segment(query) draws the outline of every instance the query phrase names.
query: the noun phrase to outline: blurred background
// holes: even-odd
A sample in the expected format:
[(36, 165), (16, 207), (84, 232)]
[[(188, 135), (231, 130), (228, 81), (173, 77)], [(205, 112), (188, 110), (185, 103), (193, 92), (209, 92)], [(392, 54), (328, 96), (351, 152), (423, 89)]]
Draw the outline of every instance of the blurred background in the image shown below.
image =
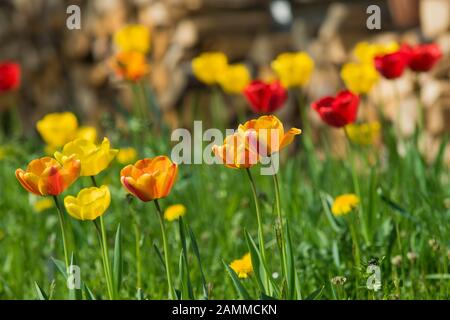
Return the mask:
[[(322, 0), (80, 0), (63, 1), (56, 0), (0, 0), (0, 60), (16, 60), (22, 65), (22, 84), (19, 93), (0, 95), (0, 111), (17, 105), (27, 135), (35, 135), (34, 123), (48, 113), (67, 110), (75, 112), (86, 125), (101, 126), (103, 116), (117, 113), (117, 104), (129, 105), (132, 98), (129, 88), (113, 78), (109, 61), (115, 50), (112, 39), (115, 32), (130, 23), (145, 24), (151, 31), (150, 75), (145, 79), (153, 90), (163, 117), (170, 127), (191, 126), (194, 115), (191, 109), (194, 98), (201, 108), (208, 108), (207, 88), (192, 76), (191, 59), (205, 51), (223, 51), (231, 62), (243, 62), (249, 67), (254, 77), (269, 78), (274, 76), (269, 64), (280, 52), (305, 50), (313, 57), (316, 66), (313, 77), (306, 89), (309, 102), (328, 94), (333, 94), (344, 87), (339, 74), (342, 65), (351, 60), (351, 51), (356, 43), (362, 41), (377, 42), (398, 41), (412, 44), (433, 41), (441, 46), (444, 56), (433, 72), (420, 75), (420, 98), (426, 110), (426, 133), (421, 139), (422, 152), (430, 159), (437, 153), (443, 134), (450, 131), (450, 22), (450, 0), (358, 0), (341, 2)], [(367, 103), (382, 107), (396, 124), (399, 134), (406, 136), (413, 134), (418, 100), (414, 94), (413, 75), (409, 73), (394, 82), (383, 80), (371, 94)], [(81, 30), (67, 30), (66, 25), (66, 9), (71, 3), (81, 7)], [(381, 30), (366, 29), (367, 7), (373, 3), (381, 7)], [(280, 112), (280, 117), (297, 123), (298, 108), (291, 100)], [(224, 96), (225, 105), (246, 105), (245, 100), (240, 96)], [(314, 129), (322, 126), (316, 115), (310, 112), (308, 118)], [(450, 165), (450, 147), (446, 148), (446, 161)], [(233, 118), (233, 108), (229, 108), (231, 122)], [(337, 142), (342, 133), (336, 132)]]

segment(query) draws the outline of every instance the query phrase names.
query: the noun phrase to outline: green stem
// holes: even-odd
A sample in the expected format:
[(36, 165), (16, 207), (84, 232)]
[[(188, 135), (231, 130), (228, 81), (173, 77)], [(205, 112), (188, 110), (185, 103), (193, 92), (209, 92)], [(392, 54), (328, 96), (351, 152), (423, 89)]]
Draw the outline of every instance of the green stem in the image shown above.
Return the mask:
[(65, 227), (64, 216), (62, 210), (62, 208), (59, 202), (58, 196), (53, 196), (53, 197), (58, 214), (59, 222), (62, 236), (64, 255), (65, 259), (66, 271), (66, 273), (70, 265), (69, 255), (68, 254), (66, 236)]
[[(108, 255), (106, 245), (106, 234), (104, 228), (103, 220), (101, 216), (99, 218), (93, 221), (94, 224), (96, 228), (98, 236), (101, 249), (102, 260), (105, 277), (109, 299), (114, 300), (114, 292), (110, 270)], [(98, 221), (98, 220), (100, 220), (100, 225)]]
[[(266, 254), (264, 238), (263, 232), (262, 221), (261, 211), (260, 210), (258, 198), (256, 190), (256, 186), (253, 177), (249, 168), (246, 168), (247, 175), (249, 179), (253, 197), (254, 201), (257, 218), (258, 230), (258, 237), (261, 256), (262, 260), (263, 260), (265, 265), (266, 265)], [(266, 285), (266, 289), (270, 288), (269, 287), (269, 283), (270, 283), (267, 273), (265, 272), (266, 276), (265, 279)]]
[(137, 222), (134, 224), (135, 238), (135, 244), (136, 262), (137, 282), (137, 284), (136, 282), (137, 288), (142, 288), (141, 271), (141, 263), (140, 244), (140, 231)]
[(157, 199), (154, 200), (155, 206), (156, 208), (161, 230), (163, 242), (164, 256), (166, 269), (166, 273), (168, 285), (168, 293), (169, 299), (175, 299), (176, 296), (174, 291), (169, 261), (168, 242), (167, 244), (166, 232), (164, 223), (163, 218), (163, 213), (161, 209)]

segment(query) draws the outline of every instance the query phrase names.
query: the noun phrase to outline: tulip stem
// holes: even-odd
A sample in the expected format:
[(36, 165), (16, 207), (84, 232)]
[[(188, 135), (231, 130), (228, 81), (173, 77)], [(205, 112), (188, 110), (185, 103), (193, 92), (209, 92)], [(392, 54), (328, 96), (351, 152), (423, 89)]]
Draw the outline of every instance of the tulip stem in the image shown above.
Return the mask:
[(112, 281), (108, 255), (106, 244), (106, 234), (102, 217), (100, 216), (99, 218), (93, 221), (97, 231), (101, 249), (105, 278), (107, 285), (107, 289), (110, 300), (114, 300), (114, 291)]
[[(259, 204), (258, 198), (256, 190), (256, 186), (253, 177), (249, 168), (245, 168), (249, 179), (253, 197), (254, 201), (257, 218), (258, 228), (258, 236), (261, 255), (261, 257), (265, 264), (266, 264), (266, 257), (264, 240), (262, 224), (262, 219)], [(267, 273), (266, 276), (266, 288), (269, 288), (269, 279)]]
[(161, 209), (157, 199), (154, 200), (154, 201), (158, 216), (161, 229), (163, 243), (164, 255), (166, 273), (168, 285), (168, 293), (169, 299), (173, 300), (176, 296), (173, 287), (172, 283), (172, 279), (169, 261), (169, 257), (168, 246), (167, 242), (166, 233), (163, 217), (163, 213)]
[(58, 196), (54, 195), (53, 197), (58, 214), (59, 222), (62, 236), (64, 255), (65, 259), (66, 271), (66, 273), (70, 265), (66, 239), (65, 225), (64, 218), (61, 206), (59, 202)]

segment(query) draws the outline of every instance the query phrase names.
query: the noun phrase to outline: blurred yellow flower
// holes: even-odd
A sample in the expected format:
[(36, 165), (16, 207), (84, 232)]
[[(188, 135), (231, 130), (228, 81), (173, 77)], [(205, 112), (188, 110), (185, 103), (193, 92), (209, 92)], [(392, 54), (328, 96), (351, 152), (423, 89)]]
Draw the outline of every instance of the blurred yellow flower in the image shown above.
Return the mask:
[(86, 188), (81, 190), (76, 197), (72, 196), (67, 196), (64, 200), (64, 204), (69, 214), (76, 219), (81, 220), (94, 220), (98, 217), (104, 214), (108, 208), (110, 204), (111, 198), (109, 188), (104, 185), (99, 188), (95, 187)]
[(145, 55), (139, 52), (136, 51), (132, 52), (119, 52), (113, 59), (112, 63), (112, 67), (115, 71), (118, 76), (123, 79), (132, 82), (136, 82), (143, 78), (150, 70), (150, 66), (146, 62)]
[(346, 85), (347, 88), (354, 93), (359, 94), (367, 94), (378, 81), (379, 79), (379, 75), (375, 68), (373, 64), (365, 63), (348, 63), (343, 66), (341, 72), (341, 76)]
[(145, 54), (149, 51), (150, 47), (150, 32), (149, 28), (143, 25), (127, 25), (115, 33), (114, 37), (114, 41), (117, 46), (121, 51), (126, 52), (136, 51)]
[(54, 156), (58, 161), (63, 162), (70, 156), (75, 155), (75, 158), (81, 162), (81, 176), (94, 176), (107, 168), (118, 152), (118, 150), (110, 148), (110, 141), (105, 137), (100, 145), (96, 145), (92, 142), (87, 140), (79, 139), (74, 140), (66, 144), (61, 152), (55, 152)]
[(367, 123), (362, 123), (358, 124), (356, 123), (348, 125), (345, 128), (347, 135), (352, 142), (359, 145), (370, 145), (374, 144), (379, 136), (381, 127), (380, 123), (377, 121)]
[(301, 52), (291, 53), (287, 52), (279, 55), (271, 64), (272, 68), (277, 74), (283, 86), (287, 88), (291, 87), (300, 86), (304, 86), (310, 80), (314, 67), (314, 62), (310, 56), (305, 52)]
[(79, 128), (76, 133), (76, 139), (82, 139), (90, 141), (94, 143), (96, 142), (97, 138), (97, 131), (95, 127), (87, 126), (83, 126)]
[(2, 146), (0, 146), (0, 160), (2, 160), (6, 158), (6, 153), (7, 155), (6, 151), (6, 148)]
[(359, 203), (359, 198), (354, 194), (344, 194), (335, 198), (331, 209), (334, 216), (342, 216), (347, 214), (353, 210)]
[(252, 80), (248, 68), (243, 64), (234, 64), (228, 66), (219, 76), (218, 81), (223, 90), (228, 93), (233, 94), (240, 94), (248, 84)]
[(228, 66), (228, 60), (225, 54), (218, 52), (205, 52), (198, 56), (192, 60), (192, 69), (194, 74), (196, 78), (206, 84), (211, 85), (218, 83), (220, 77), (226, 70)]
[(230, 265), (230, 266), (238, 276), (240, 278), (248, 278), (249, 275), (253, 272), (253, 268), (250, 253), (246, 253), (241, 259), (234, 260)]
[(374, 59), (376, 55), (382, 55), (395, 52), (395, 51), (399, 50), (399, 44), (394, 41), (384, 44), (373, 44), (366, 42), (359, 42), (353, 50), (353, 54), (360, 62), (364, 63), (368, 63), (372, 64)]
[(52, 199), (50, 198), (43, 198), (43, 199), (35, 201), (33, 205), (33, 210), (38, 213), (40, 213), (44, 211), (53, 207), (54, 205), (54, 203)]
[(75, 138), (77, 132), (78, 124), (76, 116), (70, 112), (66, 112), (62, 113), (52, 113), (48, 114), (42, 119), (37, 122), (36, 127), (43, 140), (52, 148), (56, 148), (61, 147), (68, 142)]
[(180, 217), (184, 216), (186, 212), (186, 208), (184, 205), (180, 204), (174, 204), (176, 205), (172, 205), (167, 208), (164, 213), (164, 218), (168, 221), (172, 221), (176, 220)]
[(137, 152), (135, 148), (130, 147), (128, 148), (120, 148), (116, 158), (119, 163), (125, 165), (133, 163), (136, 160), (137, 156)]

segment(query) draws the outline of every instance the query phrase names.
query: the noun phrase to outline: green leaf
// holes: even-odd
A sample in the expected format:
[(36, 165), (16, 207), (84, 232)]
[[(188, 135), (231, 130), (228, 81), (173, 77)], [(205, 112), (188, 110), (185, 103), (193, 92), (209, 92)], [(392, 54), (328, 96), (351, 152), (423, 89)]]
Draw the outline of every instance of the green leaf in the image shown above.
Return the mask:
[(165, 271), (165, 264), (164, 259), (159, 249), (155, 243), (153, 244), (153, 248), (154, 248), (156, 253), (163, 268)]
[(123, 266), (123, 262), (121, 238), (122, 238), (121, 233), (121, 225), (119, 224), (117, 228), (115, 239), (114, 251), (113, 262), (113, 279), (115, 287), (116, 292), (119, 292), (121, 287), (122, 278)]
[(54, 264), (59, 272), (63, 275), (64, 279), (68, 280), (67, 279), (67, 275), (65, 263), (59, 260), (52, 257), (51, 258), (51, 259)]
[(38, 296), (38, 299), (41, 300), (49, 300), (48, 297), (48, 296), (45, 292), (39, 285), (37, 282), (34, 282), (36, 291)]
[(188, 256), (186, 238), (185, 226), (182, 217), (180, 217), (178, 223), (179, 221), (179, 228), (180, 238), (182, 245), (182, 250), (184, 262), (185, 272), (185, 277), (187, 292), (189, 299), (194, 300), (194, 296), (192, 287), (190, 279), (190, 269), (189, 267)]
[(189, 225), (187, 227), (189, 235), (191, 242), (192, 248), (196, 257), (197, 261), (199, 265), (201, 275), (203, 292), (204, 298), (206, 300), (208, 300), (208, 292), (206, 280), (205, 278), (200, 255), (196, 239), (194, 234), (192, 230)]
[(96, 297), (95, 296), (90, 289), (86, 284), (84, 284), (84, 288), (85, 296), (87, 300), (96, 300)]
[(241, 298), (245, 300), (249, 300), (251, 299), (249, 294), (242, 284), (241, 283), (237, 275), (231, 267), (223, 261), (222, 261), (231, 278), (234, 285), (237, 291)]
[(304, 299), (306, 300), (317, 300), (321, 297), (324, 287), (323, 285), (321, 288), (317, 289), (310, 294)]
[(244, 230), (246, 240), (247, 244), (251, 257), (252, 264), (254, 272), (257, 282), (262, 294), (267, 294), (268, 288), (264, 285), (265, 283), (266, 272), (262, 258), (260, 252), (248, 231)]
[(323, 192), (320, 192), (320, 197), (321, 201), (325, 214), (325, 215), (331, 226), (336, 232), (340, 233), (342, 230), (337, 224), (333, 215), (331, 212), (330, 207), (330, 203), (332, 203), (332, 197), (327, 194)]
[(287, 278), (287, 299), (290, 300), (295, 299), (295, 281), (296, 275), (295, 264), (295, 260), (293, 252), (292, 244), (289, 225), (289, 224), (286, 218), (286, 227), (285, 225), (286, 233), (286, 250)]

